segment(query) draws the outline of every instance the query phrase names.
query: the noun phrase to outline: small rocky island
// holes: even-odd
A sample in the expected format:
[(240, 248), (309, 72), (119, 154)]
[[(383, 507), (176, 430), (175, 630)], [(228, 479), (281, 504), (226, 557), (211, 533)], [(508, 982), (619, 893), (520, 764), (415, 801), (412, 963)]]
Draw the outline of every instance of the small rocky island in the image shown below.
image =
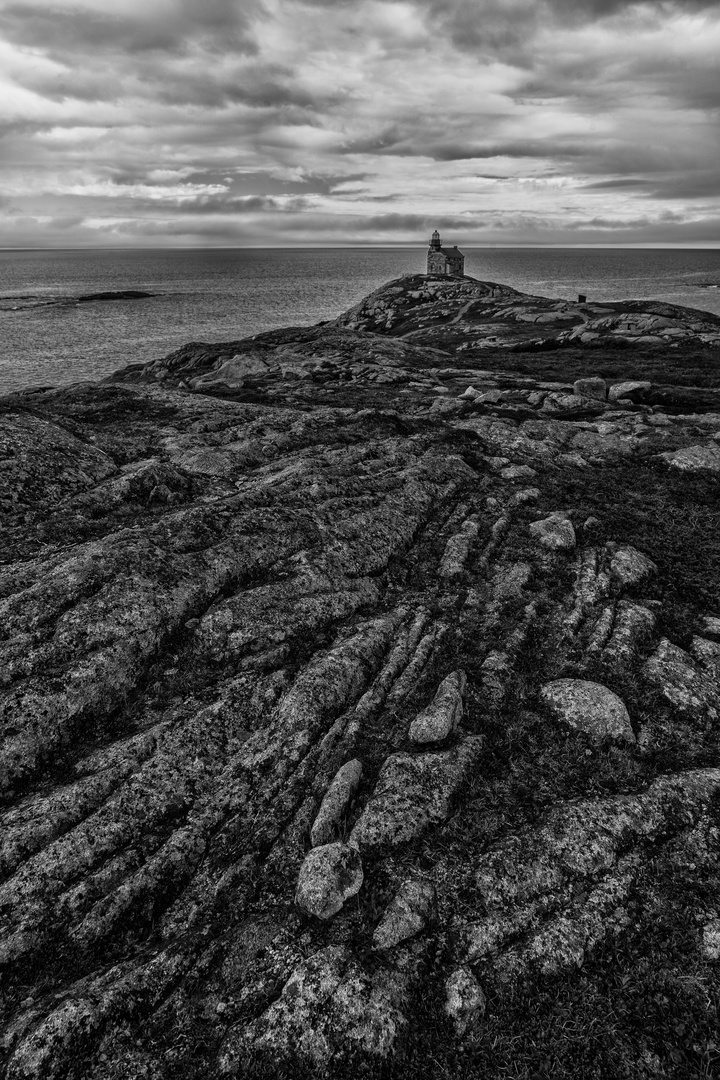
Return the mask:
[(3, 727), (0, 754), (0, 1075), (7, 1080), (174, 1080), (199, 1077), (709, 1077), (717, 1069), (720, 956), (720, 318), (667, 304), (556, 301), (465, 277), (424, 275), (394, 280), (334, 321), (221, 344), (194, 343), (161, 360), (126, 368), (104, 382), (21, 392), (0, 400), (0, 706)]

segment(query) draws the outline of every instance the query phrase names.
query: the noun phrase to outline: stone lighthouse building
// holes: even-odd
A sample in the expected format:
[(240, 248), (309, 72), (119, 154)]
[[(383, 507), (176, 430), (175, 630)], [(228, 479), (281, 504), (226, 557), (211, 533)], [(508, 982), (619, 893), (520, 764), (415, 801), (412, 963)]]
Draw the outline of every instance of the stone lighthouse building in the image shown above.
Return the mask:
[(436, 229), (432, 235), (427, 257), (427, 274), (464, 275), (464, 256), (455, 245), (451, 248), (442, 246), (439, 234)]

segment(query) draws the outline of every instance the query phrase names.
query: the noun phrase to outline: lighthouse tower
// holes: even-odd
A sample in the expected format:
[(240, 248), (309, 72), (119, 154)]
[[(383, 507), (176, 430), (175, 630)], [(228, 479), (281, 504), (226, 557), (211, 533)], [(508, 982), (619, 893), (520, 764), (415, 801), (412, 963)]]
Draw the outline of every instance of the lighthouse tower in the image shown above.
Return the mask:
[(442, 246), (439, 233), (436, 229), (432, 234), (427, 256), (427, 274), (458, 275), (462, 276), (464, 272), (464, 256), (456, 246), (450, 248)]

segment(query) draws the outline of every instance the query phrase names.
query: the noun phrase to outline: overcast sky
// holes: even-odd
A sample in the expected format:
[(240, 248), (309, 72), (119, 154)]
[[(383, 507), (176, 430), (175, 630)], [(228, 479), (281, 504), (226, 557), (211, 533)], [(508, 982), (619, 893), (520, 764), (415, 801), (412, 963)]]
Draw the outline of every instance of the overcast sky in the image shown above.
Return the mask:
[(276, 246), (423, 242), (435, 226), (447, 242), (460, 244), (720, 244), (720, 0), (638, 3), (621, 0), (69, 0), (0, 0), (0, 246)]

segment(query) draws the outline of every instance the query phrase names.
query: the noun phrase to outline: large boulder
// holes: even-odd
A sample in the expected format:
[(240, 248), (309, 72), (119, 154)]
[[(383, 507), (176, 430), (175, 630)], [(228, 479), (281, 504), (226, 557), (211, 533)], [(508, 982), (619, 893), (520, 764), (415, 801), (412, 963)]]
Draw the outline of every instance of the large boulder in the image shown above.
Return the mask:
[(655, 563), (632, 546), (612, 543), (606, 545), (606, 549), (611, 556), (609, 568), (611, 582), (618, 588), (626, 588), (639, 584), (657, 572), (657, 567)]
[(672, 468), (684, 472), (720, 475), (720, 445), (704, 445), (700, 444), (686, 447), (679, 450), (668, 451), (657, 456)]
[(340, 911), (346, 900), (358, 892), (363, 882), (362, 862), (357, 848), (337, 842), (312, 849), (306, 857), (300, 870), (295, 897), (296, 905), (306, 913), (327, 920)]
[(573, 393), (577, 396), (605, 402), (607, 395), (607, 385), (604, 379), (600, 377), (587, 377), (576, 380), (573, 385)]
[(555, 513), (545, 518), (531, 523), (529, 527), (530, 534), (535, 537), (541, 546), (551, 551), (572, 551), (576, 545), (576, 534), (571, 521), (563, 513)]
[(230, 389), (242, 387), (247, 376), (252, 375), (266, 375), (268, 371), (268, 364), (259, 353), (249, 352), (238, 354), (223, 362), (218, 362), (212, 370), (189, 381), (189, 385), (198, 390), (205, 390), (213, 387), (224, 386)]
[(541, 691), (541, 699), (555, 717), (564, 723), (589, 735), (596, 740), (615, 739), (634, 743), (635, 738), (626, 706), (618, 696), (602, 684), (578, 679), (559, 679), (545, 684)]
[(423, 754), (398, 753), (390, 756), (382, 766), (375, 790), (351, 834), (350, 843), (358, 846), (361, 850), (379, 851), (406, 843), (421, 835), (431, 826), (447, 820), (450, 814), (453, 799), (467, 779), (482, 752), (483, 738), (471, 737), (449, 750)]

